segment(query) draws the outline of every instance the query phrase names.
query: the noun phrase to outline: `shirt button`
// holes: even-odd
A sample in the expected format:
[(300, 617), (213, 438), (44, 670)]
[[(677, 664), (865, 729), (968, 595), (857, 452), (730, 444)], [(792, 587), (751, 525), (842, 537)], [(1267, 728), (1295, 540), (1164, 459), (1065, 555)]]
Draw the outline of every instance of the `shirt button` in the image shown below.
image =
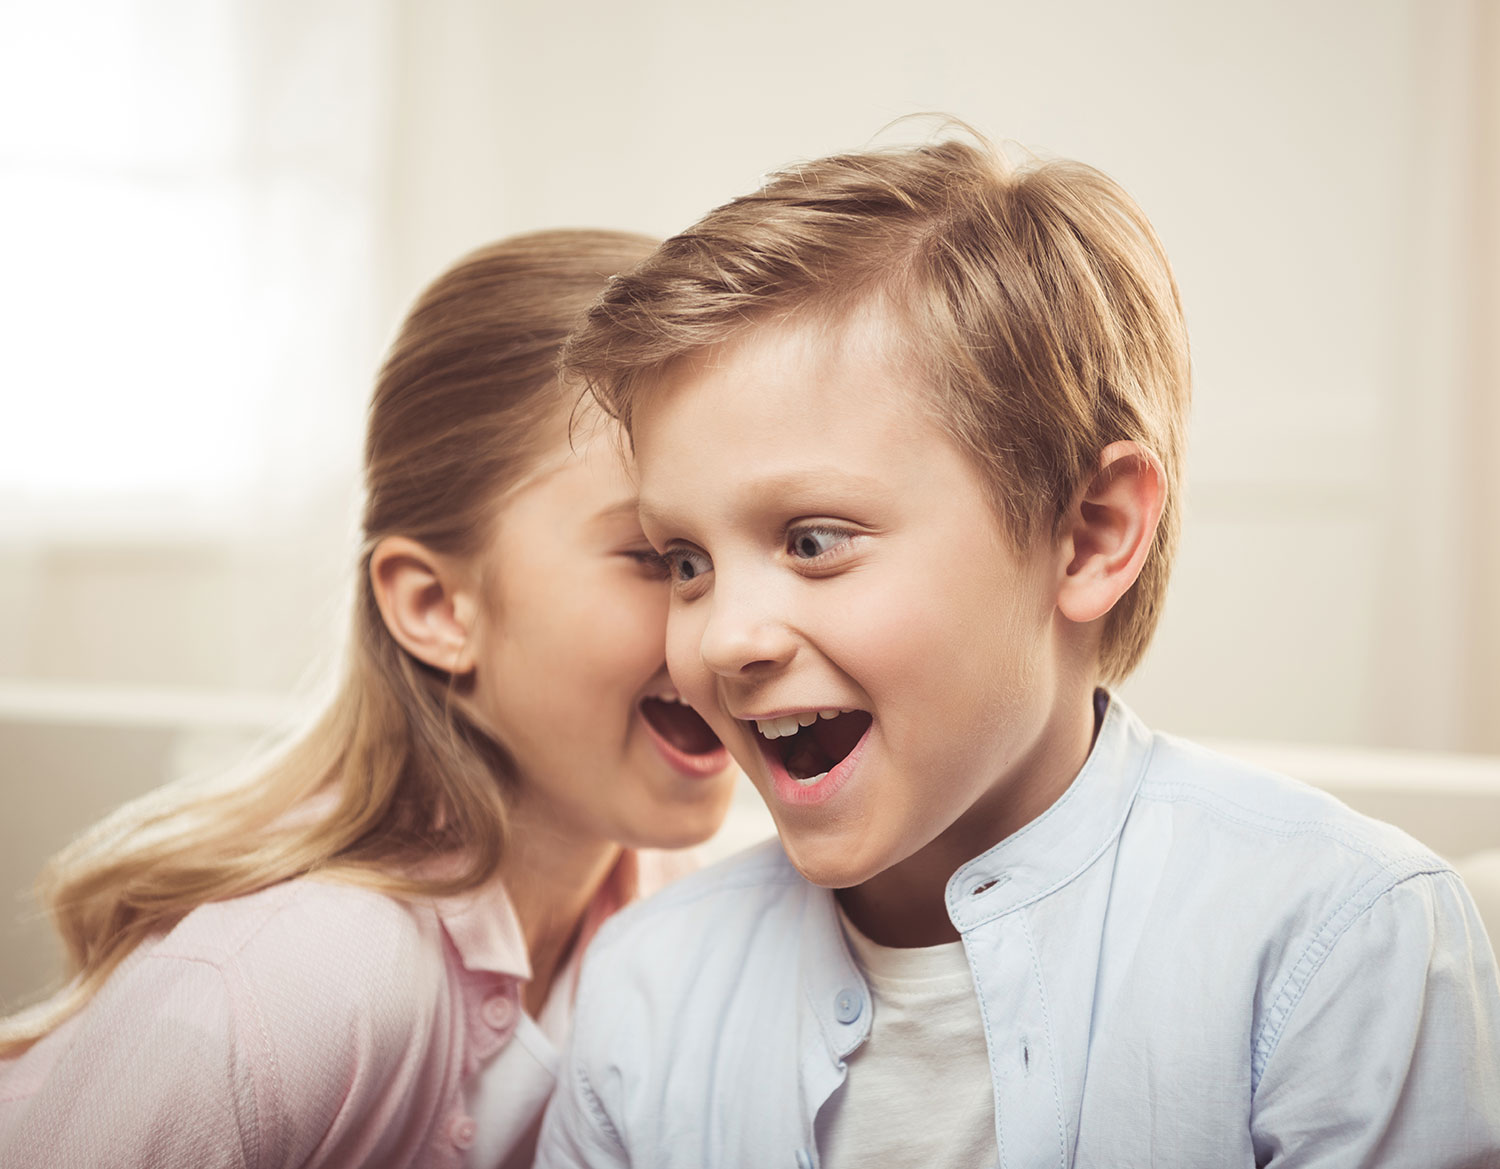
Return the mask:
[(473, 1145), (476, 1134), (476, 1125), (474, 1120), (466, 1115), (459, 1113), (454, 1115), (449, 1125), (449, 1137), (453, 1144), (461, 1150), (467, 1150)]
[(863, 1002), (861, 993), (856, 990), (846, 988), (839, 992), (835, 1001), (835, 1016), (840, 1023), (847, 1024), (855, 1022), (861, 1014)]
[(484, 1001), (481, 1007), (481, 1016), (484, 1022), (495, 1031), (503, 1031), (511, 1027), (516, 1022), (517, 1008), (513, 999), (503, 993), (491, 996)]
[(813, 1169), (813, 1163), (810, 1153), (805, 1149), (799, 1149), (796, 1154), (796, 1161), (797, 1169)]

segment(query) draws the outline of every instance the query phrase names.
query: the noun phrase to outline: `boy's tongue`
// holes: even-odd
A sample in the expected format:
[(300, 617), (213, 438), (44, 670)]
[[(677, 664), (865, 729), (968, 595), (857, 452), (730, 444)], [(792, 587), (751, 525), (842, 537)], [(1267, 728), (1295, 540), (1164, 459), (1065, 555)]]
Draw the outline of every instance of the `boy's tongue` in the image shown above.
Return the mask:
[(677, 749), (689, 755), (707, 754), (720, 748), (720, 740), (701, 717), (690, 707), (683, 703), (669, 702), (654, 698), (647, 698), (641, 702), (642, 714), (657, 732)]
[(776, 741), (789, 774), (795, 779), (808, 779), (826, 772), (846, 758), (871, 724), (872, 718), (867, 712), (855, 711), (831, 719), (822, 719), (792, 735)]

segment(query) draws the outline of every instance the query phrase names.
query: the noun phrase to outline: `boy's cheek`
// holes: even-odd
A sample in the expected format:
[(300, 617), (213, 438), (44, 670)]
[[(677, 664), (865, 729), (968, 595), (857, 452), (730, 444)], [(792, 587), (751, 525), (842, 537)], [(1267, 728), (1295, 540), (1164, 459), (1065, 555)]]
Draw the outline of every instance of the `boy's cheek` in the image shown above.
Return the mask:
[[(747, 744), (743, 736), (736, 735), (729, 740), (730, 753), (735, 762), (756, 787), (764, 790), (759, 778), (762, 774), (762, 759), (753, 743)], [(719, 727), (719, 732), (723, 737), (724, 729)]]
[(717, 713), (711, 676), (703, 661), (701, 651), (702, 621), (693, 613), (674, 605), (669, 611), (666, 628), (666, 658), (669, 674), (682, 696), (713, 725)]

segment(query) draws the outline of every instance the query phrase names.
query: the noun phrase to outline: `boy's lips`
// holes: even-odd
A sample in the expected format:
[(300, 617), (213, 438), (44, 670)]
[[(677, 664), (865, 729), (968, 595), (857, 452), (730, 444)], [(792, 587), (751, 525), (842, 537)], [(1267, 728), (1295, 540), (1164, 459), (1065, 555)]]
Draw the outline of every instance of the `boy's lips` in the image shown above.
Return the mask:
[(871, 715), (863, 710), (806, 710), (786, 715), (741, 721), (750, 731), (770, 773), (772, 790), (782, 802), (800, 807), (829, 801), (855, 772), (874, 723)]

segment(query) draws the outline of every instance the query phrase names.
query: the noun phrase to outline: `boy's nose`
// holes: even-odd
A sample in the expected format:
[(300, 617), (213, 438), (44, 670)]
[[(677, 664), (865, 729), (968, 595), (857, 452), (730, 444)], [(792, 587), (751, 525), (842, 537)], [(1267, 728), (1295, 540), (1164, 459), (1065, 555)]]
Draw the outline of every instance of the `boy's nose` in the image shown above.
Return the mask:
[(750, 587), (730, 592), (723, 589), (721, 580), (712, 597), (710, 615), (702, 636), (700, 652), (705, 665), (718, 676), (733, 677), (783, 666), (790, 661), (795, 651), (795, 638), (771, 597)]

